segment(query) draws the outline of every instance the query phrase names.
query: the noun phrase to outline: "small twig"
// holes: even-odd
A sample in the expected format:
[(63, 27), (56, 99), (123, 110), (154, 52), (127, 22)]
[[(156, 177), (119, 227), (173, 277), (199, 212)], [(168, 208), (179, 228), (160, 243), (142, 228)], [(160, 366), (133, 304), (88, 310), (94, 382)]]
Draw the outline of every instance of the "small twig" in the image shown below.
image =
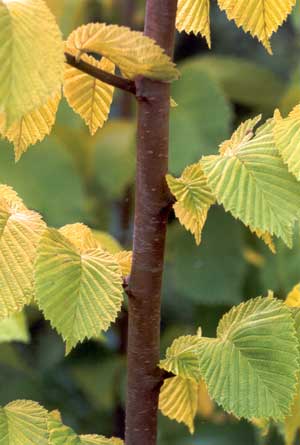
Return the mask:
[(65, 52), (66, 62), (71, 66), (103, 82), (113, 86), (136, 96), (136, 89), (135, 82), (131, 80), (115, 75), (100, 69), (82, 60), (77, 61), (75, 56)]

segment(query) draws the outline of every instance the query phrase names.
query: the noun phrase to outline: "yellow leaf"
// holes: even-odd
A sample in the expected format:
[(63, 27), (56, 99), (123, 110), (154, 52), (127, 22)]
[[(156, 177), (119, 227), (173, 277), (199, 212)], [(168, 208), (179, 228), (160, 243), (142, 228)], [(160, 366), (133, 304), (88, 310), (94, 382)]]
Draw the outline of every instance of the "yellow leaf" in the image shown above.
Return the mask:
[(272, 35), (286, 19), (291, 12), (293, 7), (296, 3), (296, 0), (218, 0), (218, 2), (220, 9), (225, 11), (229, 20), (234, 20), (238, 27), (242, 27), (245, 32), (249, 32), (254, 37), (258, 38), (262, 43), (270, 54), (272, 54), (270, 39)]
[(64, 68), (64, 47), (60, 32), (54, 17), (43, 0), (28, 0), (16, 1), (0, 0), (0, 112), (5, 114), (7, 128), (27, 114), (45, 104), (50, 97), (58, 93), (62, 84)]
[(34, 144), (39, 141), (43, 140), (45, 136), (49, 134), (54, 124), (59, 103), (60, 102), (61, 94), (57, 93), (54, 98), (51, 97), (46, 104), (37, 109), (30, 112), (25, 115), (19, 120), (15, 122), (5, 131), (5, 117), (3, 114), (0, 118), (0, 133), (14, 144), (15, 156), (15, 160), (18, 161), (22, 155), (26, 151), (29, 146)]
[(78, 250), (81, 254), (85, 250), (90, 249), (97, 248), (98, 244), (96, 240), (93, 235), (92, 231), (85, 225), (81, 223), (72, 224), (66, 225), (59, 229), (59, 232), (78, 248)]
[(159, 408), (164, 415), (181, 423), (181, 422), (187, 425), (192, 435), (194, 432), (194, 420), (197, 413), (198, 405), (198, 384), (192, 380), (183, 378), (179, 376), (177, 376), (165, 380), (165, 381), (161, 389), (159, 401)]
[[(71, 108), (82, 117), (88, 126), (91, 134), (94, 135), (99, 128), (102, 128), (108, 117), (113, 97), (114, 87), (111, 86), (92, 77), (69, 65), (68, 64), (65, 72), (64, 89), (64, 94)], [(115, 65), (108, 59), (102, 58), (100, 62), (93, 57), (83, 54), (81, 59), (96, 67), (110, 73), (115, 73)]]
[(194, 421), (197, 414), (205, 418), (210, 418), (214, 411), (214, 403), (211, 399), (208, 393), (207, 387), (203, 379), (198, 383), (191, 379), (183, 378), (179, 376), (177, 376), (167, 379), (166, 379), (161, 389), (159, 401), (159, 408), (164, 415), (177, 422), (186, 424), (192, 435), (194, 432)]
[(29, 303), (33, 296), (33, 271), (37, 248), (38, 243), (45, 228), (45, 224), (37, 213), (27, 209), (22, 202), (14, 193), (10, 188), (0, 186), (0, 287), (1, 291), (0, 296), (0, 320), (7, 318), (15, 312), (20, 311), (24, 305)]
[(265, 262), (265, 258), (259, 253), (250, 247), (246, 247), (243, 251), (243, 255), (246, 261), (250, 264), (255, 266), (256, 267), (260, 268), (264, 266)]
[(122, 275), (126, 277), (127, 276), (130, 274), (132, 262), (132, 251), (121, 251), (119, 252), (114, 254), (114, 256), (116, 260), (121, 268), (122, 272)]
[(202, 379), (201, 379), (198, 385), (198, 414), (202, 417), (208, 419), (213, 415), (215, 407), (215, 405), (213, 401), (209, 395), (207, 386), (204, 380)]
[(200, 162), (189, 166), (185, 169), (180, 178), (175, 178), (171, 175), (167, 175), (166, 178), (170, 190), (177, 200), (174, 206), (175, 215), (176, 215), (182, 225), (194, 235), (197, 245), (199, 245), (201, 241), (201, 233), (207, 217), (208, 210), (215, 200), (207, 184), (206, 178), (204, 174)]
[(187, 209), (181, 202), (176, 202), (173, 207), (176, 216), (182, 225), (189, 231), (194, 235), (195, 239), (197, 245), (200, 245), (202, 238), (202, 231), (206, 221), (208, 212), (208, 208), (202, 209), (195, 208), (194, 210)]
[(206, 38), (207, 43), (210, 49), (211, 45), (210, 22), (210, 0), (178, 0), (178, 7), (176, 24), (178, 31), (185, 31), (189, 33), (193, 32), (195, 35), (199, 33)]
[(151, 79), (166, 81), (172, 81), (177, 79), (179, 74), (173, 62), (155, 42), (155, 41), (145, 36), (140, 32), (133, 31), (126, 27), (121, 27), (114, 25), (106, 25), (102, 23), (95, 23), (82, 26), (72, 32), (67, 41), (67, 50), (76, 51), (79, 56), (83, 53), (97, 53), (105, 57), (118, 66), (127, 78), (133, 79), (139, 75), (142, 75)]
[(287, 306), (292, 307), (300, 307), (300, 283), (296, 285), (295, 285), (293, 289), (288, 294), (285, 302)]
[(253, 230), (253, 234), (254, 232), (257, 236), (259, 238), (269, 247), (270, 251), (274, 254), (276, 253), (276, 247), (274, 243), (273, 239), (270, 233), (261, 231), (262, 230)]
[(299, 384), (298, 387), (297, 392), (296, 394), (290, 415), (285, 419), (284, 426), (285, 445), (294, 445), (295, 443), (297, 432), (300, 428), (300, 397)]

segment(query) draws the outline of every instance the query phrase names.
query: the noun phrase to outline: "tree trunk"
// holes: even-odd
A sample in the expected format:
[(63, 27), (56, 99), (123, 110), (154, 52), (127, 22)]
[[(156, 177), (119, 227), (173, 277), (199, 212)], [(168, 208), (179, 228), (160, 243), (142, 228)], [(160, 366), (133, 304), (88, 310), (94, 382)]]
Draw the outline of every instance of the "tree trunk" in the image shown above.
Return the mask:
[[(157, 365), (159, 361), (160, 329), (160, 300), (164, 259), (166, 228), (170, 204), (170, 196), (165, 179), (168, 167), (170, 88), (168, 84), (140, 78), (136, 82), (138, 102), (138, 133), (136, 190), (133, 252), (133, 263), (127, 291), (129, 297), (128, 358), (128, 379), (126, 415), (126, 445), (155, 445), (157, 434), (157, 416), (159, 391), (162, 383), (161, 373)], [(148, 0), (146, 10), (145, 34), (155, 40), (171, 57), (173, 53), (177, 0)]]

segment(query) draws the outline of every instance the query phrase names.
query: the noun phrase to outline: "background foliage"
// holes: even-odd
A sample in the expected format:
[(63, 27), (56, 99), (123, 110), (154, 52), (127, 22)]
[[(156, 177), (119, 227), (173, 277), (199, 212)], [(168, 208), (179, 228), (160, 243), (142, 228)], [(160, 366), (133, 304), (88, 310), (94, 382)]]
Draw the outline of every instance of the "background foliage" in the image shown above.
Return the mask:
[[(273, 49), (276, 57), (270, 57), (257, 41), (236, 28), (217, 8), (212, 8), (212, 40), (214, 52), (210, 53), (203, 39), (183, 34), (177, 36), (175, 58), (183, 75), (181, 81), (173, 85), (172, 96), (179, 106), (171, 111), (171, 174), (179, 174), (187, 164), (195, 162), (204, 154), (214, 154), (220, 142), (228, 138), (237, 124), (261, 110), (267, 119), (278, 106), (284, 116), (300, 99), (300, 68), (299, 64), (300, 8), (299, 3), (288, 23), (273, 37)], [(74, 222), (81, 221), (100, 231), (106, 230), (127, 249), (132, 227), (135, 119), (124, 118), (124, 100), (120, 94), (114, 101), (109, 123), (92, 139), (80, 118), (62, 101), (54, 131), (44, 142), (33, 147), (15, 165), (13, 152), (6, 142), (0, 141), (0, 181), (12, 185), (29, 207), (41, 213), (49, 225), (55, 227)], [(284, 297), (300, 279), (300, 237), (296, 236), (294, 248), (290, 250), (279, 241), (276, 257), (245, 228), (222, 210), (214, 207), (204, 230), (201, 245), (197, 247), (192, 236), (180, 228), (176, 219), (171, 218), (168, 238), (167, 263), (164, 285), (162, 333), (162, 354), (176, 336), (193, 333), (200, 324), (206, 335), (214, 335), (218, 320), (232, 305), (243, 301), (245, 295), (250, 298), (266, 293), (270, 287), (278, 297)], [(106, 336), (79, 346), (65, 359), (62, 341), (33, 306), (26, 310), (26, 320), (19, 318), (11, 329), (13, 342), (0, 334), (0, 406), (18, 398), (38, 400), (49, 409), (60, 409), (66, 422), (77, 430), (118, 436), (122, 434), (124, 407), (126, 312)], [(208, 445), (238, 443), (241, 439), (246, 445), (260, 443), (256, 428), (245, 422), (238, 422), (215, 407), (203, 396), (194, 436), (188, 436), (186, 427), (161, 416), (159, 430), (159, 445)], [(56, 14), (65, 35), (80, 24), (95, 21), (120, 23), (118, 0), (49, 0), (49, 5)], [(134, 28), (142, 29), (143, 1), (137, 2)], [(281, 444), (280, 434), (272, 431), (268, 443)]]

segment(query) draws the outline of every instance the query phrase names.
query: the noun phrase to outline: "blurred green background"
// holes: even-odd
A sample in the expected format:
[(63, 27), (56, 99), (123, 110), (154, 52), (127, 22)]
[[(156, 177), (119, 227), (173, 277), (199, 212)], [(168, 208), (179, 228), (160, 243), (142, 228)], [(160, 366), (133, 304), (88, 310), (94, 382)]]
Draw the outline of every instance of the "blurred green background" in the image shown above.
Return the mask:
[[(216, 153), (219, 144), (230, 135), (238, 123), (252, 115), (262, 113), (264, 118), (270, 117), (277, 106), (285, 116), (300, 100), (300, 5), (272, 40), (274, 56), (270, 57), (259, 43), (235, 27), (213, 3), (211, 15), (213, 49), (209, 52), (203, 38), (177, 34), (175, 57), (182, 74), (181, 80), (174, 84), (172, 94), (179, 107), (171, 110), (171, 138), (170, 171), (179, 175), (186, 165), (198, 160), (203, 154)], [(69, 109), (65, 101), (61, 103), (54, 131), (44, 142), (33, 147), (15, 165), (12, 147), (7, 142), (0, 141), (0, 181), (14, 187), (29, 207), (40, 212), (48, 224), (56, 227), (79, 221), (99, 230), (107, 231), (127, 249), (131, 249), (135, 160), (135, 105), (130, 98), (116, 93), (109, 122), (92, 139), (80, 118)], [(199, 325), (206, 336), (214, 335), (218, 320), (231, 306), (248, 298), (266, 294), (268, 289), (273, 289), (278, 297), (284, 297), (294, 284), (300, 281), (300, 238), (295, 234), (295, 246), (291, 251), (279, 242), (277, 256), (273, 255), (238, 222), (217, 206), (210, 212), (200, 247), (196, 247), (193, 238), (170, 216), (163, 295), (162, 354), (175, 337), (187, 333), (194, 333)], [(122, 436), (124, 427), (124, 398), (126, 338), (126, 309), (105, 337), (84, 343), (65, 358), (63, 342), (35, 308), (26, 309), (26, 321), (20, 341), (9, 343), (0, 335), (0, 405), (21, 397), (39, 401), (49, 409), (60, 409), (65, 423), (74, 427), (77, 432)], [(283, 441), (275, 430), (262, 442), (254, 427), (246, 422), (238, 422), (216, 408), (213, 413), (198, 416), (195, 436), (190, 436), (186, 427), (161, 416), (159, 424), (159, 445), (198, 445), (261, 444), (280, 445)], [(55, 13), (65, 36), (78, 25), (93, 21), (131, 24), (136, 29), (143, 29), (144, 0), (49, 0), (49, 5)]]

